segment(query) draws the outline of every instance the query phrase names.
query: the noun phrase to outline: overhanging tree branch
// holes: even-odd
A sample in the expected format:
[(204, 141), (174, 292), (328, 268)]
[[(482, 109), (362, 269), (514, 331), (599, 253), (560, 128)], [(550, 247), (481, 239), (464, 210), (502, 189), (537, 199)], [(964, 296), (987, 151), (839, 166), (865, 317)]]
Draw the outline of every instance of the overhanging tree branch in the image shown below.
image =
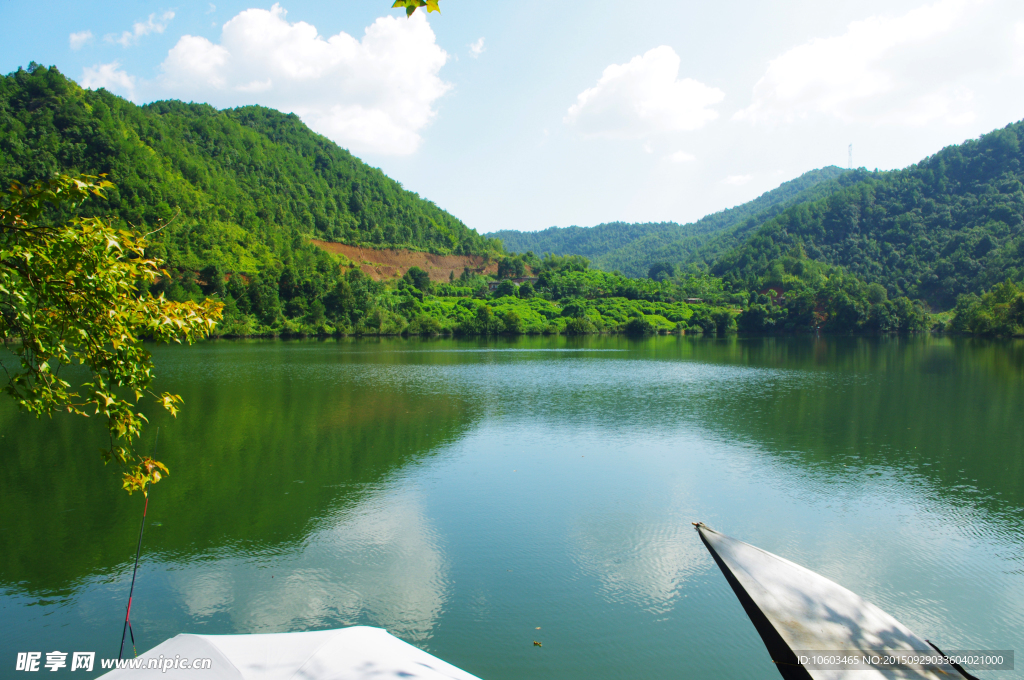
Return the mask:
[[(178, 303), (140, 293), (138, 285), (152, 283), (162, 272), (160, 260), (145, 257), (146, 239), (134, 230), (119, 229), (100, 218), (73, 218), (61, 223), (49, 223), (42, 217), (45, 204), (74, 209), (84, 199), (103, 196), (113, 185), (100, 176), (59, 177), (29, 186), (15, 184), (0, 197), (0, 331), (0, 340), (20, 361), (20, 371), (3, 367), (8, 379), (4, 389), (22, 409), (40, 416), (60, 409), (85, 416), (88, 408), (106, 419), (110, 447), (102, 452), (105, 460), (116, 460), (123, 469), (123, 486), (130, 494), (160, 480), (168, 471), (160, 462), (136, 455), (132, 449), (147, 419), (134, 408), (146, 393), (174, 415), (181, 397), (152, 391), (152, 359), (141, 343), (143, 337), (164, 342), (192, 342), (207, 336), (221, 315), (222, 304), (210, 300)], [(75, 390), (58, 375), (64, 364), (83, 364), (93, 376)]]

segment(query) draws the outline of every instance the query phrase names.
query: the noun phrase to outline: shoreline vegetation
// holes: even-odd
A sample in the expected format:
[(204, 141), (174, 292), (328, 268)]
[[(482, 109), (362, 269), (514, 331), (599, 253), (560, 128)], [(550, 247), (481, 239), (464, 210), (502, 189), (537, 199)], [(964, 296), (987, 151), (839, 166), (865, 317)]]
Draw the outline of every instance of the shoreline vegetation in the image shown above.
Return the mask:
[(964, 296), (954, 311), (932, 315), (924, 306), (905, 297), (889, 300), (882, 285), (866, 283), (840, 269), (811, 260), (798, 248), (769, 265), (765, 276), (752, 281), (751, 289), (731, 290), (728, 282), (696, 269), (680, 272), (665, 264), (643, 280), (591, 269), (582, 256), (547, 256), (542, 260), (531, 253), (497, 258), (497, 274), (481, 275), (468, 269), (444, 282), (431, 281), (428, 273), (414, 265), (400, 278), (376, 282), (356, 265), (323, 252), (311, 262), (294, 263), (253, 276), (226, 274), (214, 265), (196, 274), (177, 270), (144, 292), (180, 301), (210, 297), (224, 303), (224, 317), (210, 335), (223, 338), (382, 336), (481, 336), (622, 334), (632, 336), (661, 334), (770, 335), (810, 333), (865, 335), (935, 331), (994, 336), (1024, 336), (1024, 293), (1009, 280), (982, 296)]

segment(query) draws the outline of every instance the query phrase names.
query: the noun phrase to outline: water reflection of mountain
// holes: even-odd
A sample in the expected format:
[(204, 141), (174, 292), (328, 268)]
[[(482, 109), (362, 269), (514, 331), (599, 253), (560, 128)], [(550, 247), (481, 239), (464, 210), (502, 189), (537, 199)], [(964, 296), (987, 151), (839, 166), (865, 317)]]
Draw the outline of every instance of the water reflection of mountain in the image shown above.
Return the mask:
[[(1023, 396), (1015, 346), (936, 339), (538, 338), (519, 339), (216, 343), (158, 352), (159, 388), (182, 392), (188, 402), (179, 420), (160, 419), (162, 447), (173, 477), (155, 488), (132, 616), (143, 647), (179, 632), (218, 633), (314, 629), (359, 623), (385, 626), (486, 677), (618, 677), (643, 664), (652, 678), (672, 675), (681, 659), (694, 659), (707, 677), (743, 677), (765, 660), (762, 645), (687, 522), (698, 518), (808, 566), (859, 592), (913, 627), (956, 644), (996, 649), (1020, 626), (1020, 438), (1015, 421)], [(5, 522), (0, 525), (0, 631), (15, 649), (117, 649), (142, 501), (117, 492), (113, 472), (98, 465), (94, 424), (77, 418), (37, 422), (17, 415), (0, 404), (0, 506)], [(686, 646), (694, 629), (726, 643), (713, 650)]]
[[(895, 474), (917, 477), (954, 502), (963, 502), (1000, 514), (1024, 511), (1024, 431), (1019, 426), (1020, 413), (1024, 413), (1024, 343), (925, 338), (829, 338), (803, 343), (760, 338), (733, 340), (727, 351), (713, 353), (719, 363), (725, 360), (761, 373), (784, 365), (785, 373), (766, 379), (740, 397), (735, 393), (709, 391), (697, 415), (701, 424), (740, 441), (749, 441), (806, 471), (867, 484), (884, 482), (879, 476)], [(697, 359), (708, 349), (698, 346)]]
[[(474, 419), (474, 406), (459, 396), (394, 377), (387, 363), (372, 364), (312, 343), (240, 343), (156, 350), (160, 388), (181, 393), (187, 402), (176, 420), (153, 414), (147, 445), (160, 425), (160, 458), (171, 467), (171, 477), (152, 491), (145, 544), (147, 559), (196, 560), (207, 554), (283, 553), (321, 527), (323, 520), (344, 514), (409, 465), (432, 454), (464, 432)], [(0, 533), (0, 584), (44, 597), (70, 592), (75, 583), (122, 567), (132, 556), (143, 500), (118, 491), (114, 471), (99, 464), (97, 422), (63, 415), (37, 421), (1, 403), (0, 430), (4, 436), (0, 508), (5, 523)]]
[[(674, 435), (682, 427), (697, 427), (731, 444), (748, 442), (800, 470), (862, 475), (865, 483), (881, 471), (914, 474), (958, 502), (967, 502), (995, 512), (1020, 512), (1024, 503), (1024, 430), (1017, 425), (1024, 408), (1024, 341), (985, 341), (924, 336), (912, 338), (723, 338), (657, 337), (639, 341), (618, 337), (589, 339), (561, 345), (577, 352), (557, 355), (542, 351), (494, 354), (452, 374), (454, 391), (478, 396), (491, 417), (539, 423), (573, 432), (615, 438), (628, 431), (652, 438)], [(529, 341), (535, 349), (556, 346), (550, 338)], [(608, 362), (630, 362), (610, 370)]]

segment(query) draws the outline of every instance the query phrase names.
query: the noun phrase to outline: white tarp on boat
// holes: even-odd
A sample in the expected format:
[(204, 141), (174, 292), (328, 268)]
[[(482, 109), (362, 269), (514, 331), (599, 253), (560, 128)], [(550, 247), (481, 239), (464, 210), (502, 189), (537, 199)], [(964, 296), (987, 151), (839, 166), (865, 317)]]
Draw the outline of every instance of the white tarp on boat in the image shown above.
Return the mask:
[[(377, 628), (359, 626), (341, 629), (295, 633), (240, 635), (201, 635), (181, 634), (164, 642), (140, 656), (144, 666), (155, 660), (157, 668), (115, 670), (101, 677), (109, 680), (174, 680), (187, 678), (205, 680), (402, 680), (475, 680), (479, 679)], [(190, 668), (195, 659), (211, 659), (210, 668), (206, 671)], [(188, 659), (189, 669), (181, 668), (181, 659)], [(168, 666), (168, 661), (176, 661), (179, 667)]]
[[(897, 652), (936, 652), (926, 641), (891, 616), (847, 589), (806, 568), (756, 547), (724, 535), (702, 524), (697, 524), (698, 532), (727, 577), (735, 578), (734, 591), (739, 586), (750, 599), (746, 603), (740, 591), (736, 592), (777, 664), (783, 663), (779, 649), (782, 643), (791, 650), (818, 650), (833, 655), (861, 656), (882, 650)], [(881, 678), (912, 678), (924, 680), (963, 678), (961, 673), (947, 663), (930, 669), (912, 668), (830, 669), (805, 669), (813, 680), (873, 680)], [(779, 669), (784, 677), (806, 677), (802, 668), (792, 675), (780, 664)], [(766, 624), (778, 634), (775, 639)], [(758, 621), (758, 609), (763, 618)]]

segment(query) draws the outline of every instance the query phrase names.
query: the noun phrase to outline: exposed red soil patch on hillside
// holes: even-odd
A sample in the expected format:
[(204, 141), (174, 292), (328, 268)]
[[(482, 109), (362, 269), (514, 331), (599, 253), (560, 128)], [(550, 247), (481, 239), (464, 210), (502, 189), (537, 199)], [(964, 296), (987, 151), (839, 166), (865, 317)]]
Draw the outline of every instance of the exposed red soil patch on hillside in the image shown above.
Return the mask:
[(497, 262), (493, 260), (485, 260), (483, 256), (441, 255), (402, 249), (372, 249), (316, 240), (310, 240), (312, 244), (334, 254), (341, 254), (353, 261), (366, 274), (375, 280), (393, 279), (403, 276), (408, 269), (414, 266), (421, 268), (429, 274), (431, 280), (437, 282), (448, 282), (451, 274), (457, 279), (466, 268), (476, 274), (497, 274)]

